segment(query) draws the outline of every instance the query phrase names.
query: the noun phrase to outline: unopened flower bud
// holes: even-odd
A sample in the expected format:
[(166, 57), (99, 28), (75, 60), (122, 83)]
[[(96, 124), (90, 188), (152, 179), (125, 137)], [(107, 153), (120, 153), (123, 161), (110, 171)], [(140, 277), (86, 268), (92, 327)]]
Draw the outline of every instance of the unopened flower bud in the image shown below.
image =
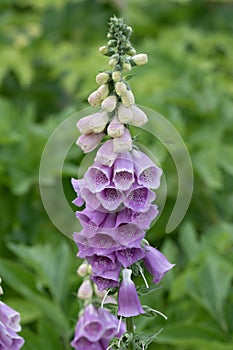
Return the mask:
[(85, 117), (81, 118), (76, 124), (80, 132), (85, 135), (93, 132), (95, 133), (99, 133), (103, 131), (108, 121), (108, 115), (105, 111), (101, 111)]
[(115, 85), (115, 90), (118, 96), (121, 96), (126, 93), (127, 89), (126, 84), (125, 86), (124, 82), (123, 82), (119, 81), (121, 82), (116, 82)]
[(101, 106), (104, 111), (108, 112), (112, 112), (116, 107), (117, 102), (117, 98), (116, 95), (112, 95), (107, 97), (106, 97), (102, 102)]
[(126, 72), (130, 72), (132, 67), (131, 68), (131, 64), (128, 62), (124, 62), (122, 66), (123, 67), (123, 71)]
[(108, 84), (104, 84), (102, 85), (97, 89), (97, 93), (98, 93), (101, 100), (105, 99), (108, 96), (109, 90)]
[(107, 132), (109, 136), (113, 137), (113, 138), (122, 136), (124, 132), (124, 125), (121, 123), (119, 121), (117, 117), (114, 117), (110, 124), (109, 125), (107, 129)]
[(108, 46), (112, 47), (116, 47), (117, 45), (117, 41), (114, 39), (110, 39), (108, 42)]
[(133, 112), (133, 117), (131, 121), (129, 123), (135, 126), (140, 127), (144, 125), (148, 122), (148, 118), (146, 114), (139, 108), (137, 106), (133, 105), (131, 108)]
[(131, 56), (132, 56), (136, 55), (136, 51), (133, 47), (129, 47), (127, 50), (127, 54)]
[(118, 61), (116, 58), (112, 58), (109, 60), (109, 64), (111, 67), (115, 67), (117, 65)]
[(109, 79), (109, 74), (105, 72), (100, 72), (102, 73), (97, 74), (96, 79), (97, 84), (101, 85), (107, 83)]
[(115, 82), (119, 82), (121, 80), (122, 76), (120, 71), (114, 71), (112, 74), (112, 78)]
[(83, 282), (79, 288), (77, 295), (78, 297), (79, 298), (83, 300), (87, 300), (91, 299), (93, 294), (93, 290), (92, 285), (89, 279)]
[(83, 263), (79, 266), (77, 270), (77, 274), (81, 277), (85, 277), (88, 273), (88, 264), (89, 263), (85, 262)]
[(118, 118), (121, 123), (126, 124), (131, 123), (131, 122), (133, 118), (133, 112), (131, 108), (132, 107), (127, 107), (122, 103), (119, 104), (118, 113)]
[(132, 150), (132, 139), (130, 133), (128, 129), (124, 128), (124, 132), (121, 137), (114, 138), (113, 141), (113, 146), (114, 152), (118, 153), (121, 152), (127, 152)]
[(102, 140), (104, 138), (105, 134), (101, 132), (102, 133), (90, 133), (86, 135), (81, 135), (76, 142), (77, 146), (79, 146), (82, 150), (84, 153), (88, 153), (95, 149), (99, 144)]
[(107, 52), (108, 54), (108, 46), (103, 46), (99, 47), (99, 52), (103, 54), (104, 56)]
[(88, 98), (88, 102), (93, 106), (99, 106), (101, 102), (101, 101), (100, 97), (97, 91), (95, 91), (91, 93)]
[(127, 107), (129, 107), (135, 103), (135, 99), (133, 94), (131, 90), (126, 90), (126, 91), (121, 97), (122, 103)]
[(132, 61), (137, 65), (143, 65), (147, 63), (148, 62), (148, 58), (147, 54), (138, 54), (132, 57)]

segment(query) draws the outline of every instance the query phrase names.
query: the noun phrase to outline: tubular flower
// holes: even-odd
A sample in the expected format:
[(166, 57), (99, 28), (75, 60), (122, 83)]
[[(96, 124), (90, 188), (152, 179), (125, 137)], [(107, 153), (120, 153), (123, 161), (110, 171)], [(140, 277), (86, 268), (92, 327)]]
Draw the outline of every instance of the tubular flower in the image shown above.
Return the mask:
[(17, 350), (21, 348), (22, 347), (24, 343), (24, 339), (17, 334), (21, 329), (20, 322), (20, 314), (14, 310), (4, 303), (0, 301), (0, 349), (3, 350)]
[(96, 308), (90, 303), (85, 309), (83, 315), (79, 319), (76, 326), (74, 338), (71, 343), (72, 347), (77, 350), (105, 350), (108, 346), (110, 340), (114, 337), (119, 338), (125, 332), (126, 328), (124, 323), (122, 322), (119, 331), (118, 328), (119, 320), (107, 310), (104, 308)]
[(128, 269), (125, 269), (122, 271), (123, 279), (120, 286), (118, 296), (118, 315), (126, 317), (130, 317), (145, 313), (140, 303), (134, 283), (131, 278), (132, 270)]
[(146, 268), (151, 274), (154, 277), (153, 280), (154, 283), (159, 283), (166, 272), (167, 272), (175, 266), (175, 265), (170, 263), (164, 255), (158, 250), (157, 249), (150, 246), (146, 246), (145, 251), (145, 253), (144, 264)]

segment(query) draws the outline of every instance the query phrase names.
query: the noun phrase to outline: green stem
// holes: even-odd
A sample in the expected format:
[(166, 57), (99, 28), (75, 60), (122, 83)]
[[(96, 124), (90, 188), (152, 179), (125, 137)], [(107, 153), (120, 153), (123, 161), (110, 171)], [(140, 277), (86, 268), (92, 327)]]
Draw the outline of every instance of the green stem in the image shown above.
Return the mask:
[[(134, 321), (133, 317), (130, 317), (126, 319), (126, 325), (127, 331), (133, 334), (134, 334)], [(134, 339), (128, 346), (128, 350), (133, 350), (135, 349), (134, 344)]]

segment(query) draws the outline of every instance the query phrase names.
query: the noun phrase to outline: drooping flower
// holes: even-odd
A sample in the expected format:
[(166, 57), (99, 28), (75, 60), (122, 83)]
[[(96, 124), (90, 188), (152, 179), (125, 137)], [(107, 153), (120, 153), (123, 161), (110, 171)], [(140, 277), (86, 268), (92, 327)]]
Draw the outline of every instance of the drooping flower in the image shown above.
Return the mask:
[(118, 331), (119, 320), (107, 310), (104, 308), (96, 308), (91, 304), (86, 306), (83, 314), (79, 319), (77, 323), (75, 331), (74, 338), (71, 343), (71, 346), (76, 350), (106, 350), (110, 340), (114, 337), (120, 337), (125, 332), (126, 328), (125, 324), (123, 321)]
[(141, 305), (134, 283), (131, 278), (132, 270), (130, 269), (123, 269), (122, 272), (123, 278), (119, 289), (118, 296), (118, 315), (125, 317), (130, 317), (145, 313)]
[(175, 266), (175, 264), (171, 264), (163, 254), (158, 250), (157, 249), (150, 246), (145, 246), (145, 251), (144, 264), (149, 273), (153, 276), (153, 282), (157, 284), (158, 283), (160, 282), (162, 278), (165, 274), (167, 272)]
[(5, 350), (17, 350), (21, 348), (22, 347), (24, 343), (24, 339), (20, 336), (17, 333), (21, 330), (20, 321), (20, 314), (14, 310), (4, 303), (0, 301), (0, 349)]

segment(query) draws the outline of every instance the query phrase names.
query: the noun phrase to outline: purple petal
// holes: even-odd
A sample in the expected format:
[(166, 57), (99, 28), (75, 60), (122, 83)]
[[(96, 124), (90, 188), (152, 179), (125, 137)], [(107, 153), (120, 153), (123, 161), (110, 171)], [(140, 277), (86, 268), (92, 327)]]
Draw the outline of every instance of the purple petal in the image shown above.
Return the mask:
[(95, 164), (89, 168), (84, 177), (85, 182), (85, 186), (89, 188), (90, 191), (94, 193), (102, 191), (104, 188), (110, 184), (111, 173), (112, 171), (111, 167)]
[(121, 245), (131, 247), (129, 248), (134, 247), (134, 242), (140, 240), (138, 239), (143, 239), (145, 235), (145, 231), (139, 228), (135, 225), (130, 223), (131, 224), (128, 224), (120, 226), (113, 231), (114, 237), (114, 239), (118, 241)]
[(96, 194), (92, 193), (88, 188), (84, 187), (81, 190), (81, 195), (84, 199), (86, 203), (90, 208), (94, 210), (99, 208), (101, 204)]
[(116, 253), (116, 255), (118, 260), (122, 265), (122, 266), (126, 268), (138, 261), (144, 258), (145, 254), (142, 248), (125, 248), (127, 249), (119, 250)]
[(71, 346), (76, 350), (105, 350), (107, 349), (103, 347), (101, 341), (97, 342), (91, 342), (87, 339), (84, 337), (80, 337), (82, 338), (75, 339), (71, 342)]
[(100, 202), (103, 206), (104, 208), (110, 211), (116, 210), (122, 202), (123, 201), (123, 197), (120, 191), (119, 191), (115, 188), (112, 186), (110, 187), (109, 185), (109, 187), (98, 193), (97, 192), (97, 197)]
[(139, 314), (145, 313), (141, 306), (139, 298), (134, 284), (132, 280), (131, 281), (131, 276), (132, 270), (128, 269), (124, 269), (122, 272), (123, 276), (123, 279), (120, 286), (118, 294), (118, 315), (125, 317), (129, 317), (136, 316)]
[(151, 205), (148, 210), (149, 211), (143, 212), (137, 212), (132, 214), (132, 223), (134, 223), (138, 226), (143, 229), (149, 229), (152, 221), (155, 219), (159, 212), (157, 206), (155, 205)]
[(107, 270), (113, 270), (116, 265), (115, 260), (115, 255), (113, 254), (108, 254), (107, 256), (99, 255), (94, 254), (94, 255), (85, 257), (87, 260), (92, 267), (92, 271), (96, 274), (99, 275), (106, 271)]
[(136, 212), (146, 212), (151, 204), (151, 203), (155, 198), (155, 193), (147, 188), (136, 184), (134, 185), (133, 185), (131, 189), (127, 191), (125, 202), (124, 202), (126, 206)]
[(91, 277), (92, 281), (96, 284), (99, 290), (100, 291), (114, 287), (118, 286), (119, 284), (120, 265), (116, 265), (115, 268), (115, 269), (103, 272), (101, 275), (96, 275), (98, 274), (93, 273)]
[(119, 153), (114, 163), (113, 177), (113, 181), (117, 189), (122, 190), (128, 190), (131, 186), (134, 181), (134, 169), (132, 159), (129, 152), (124, 152), (126, 153)]
[(78, 196), (72, 203), (79, 207), (83, 205), (84, 203), (84, 201), (80, 194), (80, 191), (83, 184), (83, 179), (76, 179), (72, 178), (71, 181), (73, 188), (77, 194)]
[(84, 210), (76, 212), (76, 217), (79, 219), (82, 226), (85, 231), (88, 232), (88, 237), (90, 237), (94, 235), (98, 229), (98, 228), (102, 222), (103, 222), (107, 215), (106, 213), (101, 211), (95, 210), (93, 210), (89, 208), (85, 208)]
[(154, 283), (159, 283), (164, 275), (168, 271), (176, 265), (170, 263), (164, 255), (158, 250), (157, 249), (150, 246), (146, 246), (145, 249), (145, 253), (144, 264), (149, 273), (154, 277), (153, 280)]
[(138, 182), (139, 184), (149, 188), (155, 189), (159, 187), (160, 183), (160, 178), (162, 174), (162, 170), (153, 163), (151, 159), (142, 152), (137, 150), (133, 150), (132, 153), (132, 157), (135, 165), (135, 169), (137, 174)]
[(123, 224), (126, 224), (131, 223), (132, 211), (130, 209), (126, 208), (122, 209), (121, 211), (117, 212), (116, 226), (114, 227), (117, 227)]

